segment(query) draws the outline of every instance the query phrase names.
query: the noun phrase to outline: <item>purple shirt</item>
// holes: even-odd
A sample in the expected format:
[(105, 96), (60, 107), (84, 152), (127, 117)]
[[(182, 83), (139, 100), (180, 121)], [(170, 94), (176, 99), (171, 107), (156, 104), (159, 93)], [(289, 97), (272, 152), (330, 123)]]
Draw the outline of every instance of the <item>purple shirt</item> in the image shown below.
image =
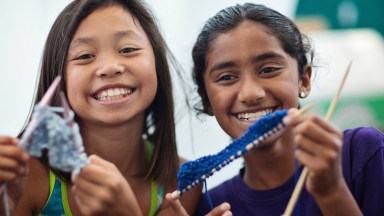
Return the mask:
[[(384, 134), (373, 128), (358, 128), (344, 131), (344, 143), (342, 153), (342, 157), (343, 175), (348, 186), (364, 215), (384, 215)], [(248, 187), (242, 179), (243, 169), (240, 174), (210, 190), (209, 194), (215, 207), (225, 201), (231, 204), (231, 210), (235, 216), (252, 215), (258, 215), (279, 216), (283, 214), (295, 186), (296, 180), (300, 173), (291, 177), (289, 180), (282, 185), (269, 190), (255, 190)], [(321, 211), (310, 194), (306, 190), (304, 186), (296, 207), (292, 215), (322, 215)], [(204, 215), (211, 210), (205, 196), (202, 196), (197, 215)]]

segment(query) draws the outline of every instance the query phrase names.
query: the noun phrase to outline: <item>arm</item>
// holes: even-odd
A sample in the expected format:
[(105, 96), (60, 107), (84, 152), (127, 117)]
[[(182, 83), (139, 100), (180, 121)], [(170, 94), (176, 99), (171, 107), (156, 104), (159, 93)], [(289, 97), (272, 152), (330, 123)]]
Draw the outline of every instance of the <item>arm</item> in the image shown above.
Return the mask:
[(341, 159), (342, 137), (342, 133), (331, 125), (326, 121), (314, 115), (306, 114), (295, 116), (296, 110), (291, 110), (288, 117), (283, 121), (289, 126), (294, 127), (293, 131), (294, 135), (294, 141), (297, 146), (296, 156), (300, 163), (307, 167), (309, 172), (306, 182), (307, 189), (312, 195), (316, 201), (324, 215), (363, 215), (346, 184), (342, 174)]
[(40, 212), (43, 208), (48, 199), (49, 195), (49, 172), (47, 167), (40, 161), (34, 157), (30, 157), (28, 164), (29, 170), (24, 189), (22, 192), (22, 196), (16, 206), (15, 215), (34, 215)]

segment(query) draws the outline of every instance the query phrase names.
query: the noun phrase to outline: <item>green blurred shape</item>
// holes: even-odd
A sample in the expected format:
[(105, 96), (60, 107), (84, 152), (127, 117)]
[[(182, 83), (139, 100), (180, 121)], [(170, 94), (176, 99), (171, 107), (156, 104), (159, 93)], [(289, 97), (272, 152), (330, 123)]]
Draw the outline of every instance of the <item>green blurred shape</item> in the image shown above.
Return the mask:
[[(384, 94), (380, 94), (376, 95), (358, 96), (342, 97), (337, 103), (337, 105), (333, 115), (330, 121), (342, 129), (346, 129), (354, 127), (363, 126), (372, 126), (384, 131)], [(327, 99), (321, 99), (315, 101), (315, 106), (312, 111), (321, 115), (321, 116), (325, 116), (327, 112), (331, 102), (332, 98)]]
[(322, 17), (329, 26), (327, 26), (331, 29), (363, 28), (374, 28), (384, 36), (384, 0), (320, 0), (317, 1), (313, 0), (299, 0), (296, 11), (296, 19), (303, 19), (307, 17)]

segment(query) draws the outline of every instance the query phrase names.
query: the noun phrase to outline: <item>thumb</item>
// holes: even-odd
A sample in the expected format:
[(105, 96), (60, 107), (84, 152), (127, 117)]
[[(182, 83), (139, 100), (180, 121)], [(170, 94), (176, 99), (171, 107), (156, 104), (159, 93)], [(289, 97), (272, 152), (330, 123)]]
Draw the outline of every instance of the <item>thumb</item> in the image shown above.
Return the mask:
[(106, 169), (111, 170), (109, 169), (117, 170), (116, 166), (112, 163), (96, 155), (91, 155), (90, 157), (89, 155), (89, 160), (90, 164), (92, 164), (97, 165)]
[(221, 204), (222, 205), (217, 206), (206, 215), (207, 216), (231, 216), (232, 214), (231, 210), (230, 212), (230, 207), (229, 203), (225, 202)]
[(188, 214), (178, 199), (174, 200), (171, 197), (171, 193), (167, 193), (166, 196), (166, 198), (174, 212), (177, 214), (175, 215), (182, 216), (188, 216)]

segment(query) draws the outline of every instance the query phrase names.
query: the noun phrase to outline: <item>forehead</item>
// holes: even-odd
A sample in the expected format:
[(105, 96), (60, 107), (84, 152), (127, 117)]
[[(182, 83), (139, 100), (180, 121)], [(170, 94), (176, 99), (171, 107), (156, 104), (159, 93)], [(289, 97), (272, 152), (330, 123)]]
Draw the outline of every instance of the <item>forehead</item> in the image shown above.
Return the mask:
[(210, 46), (209, 52), (228, 47), (229, 48), (233, 47), (237, 47), (242, 44), (248, 44), (246, 45), (256, 46), (259, 48), (267, 48), (269, 47), (275, 49), (283, 49), (279, 40), (272, 32), (268, 27), (263, 24), (249, 20), (245, 20), (238, 25), (234, 28), (228, 31), (219, 34), (212, 42)]
[(207, 65), (211, 61), (229, 60), (238, 59), (242, 59), (251, 57), (265, 53), (273, 52), (286, 56), (288, 55), (284, 50), (279, 40), (271, 31), (268, 27), (260, 23), (255, 22), (253, 21), (247, 20), (242, 22), (236, 27), (226, 32), (219, 34), (216, 39), (214, 39), (210, 45), (207, 55)]
[(94, 11), (81, 21), (74, 35), (72, 43), (77, 43), (76, 38), (90, 38), (103, 35), (107, 32), (120, 32), (120, 34), (128, 34), (128, 36), (131, 36), (139, 38), (142, 37), (147, 37), (139, 22), (132, 14), (132, 13), (119, 5), (113, 5), (99, 8)]

